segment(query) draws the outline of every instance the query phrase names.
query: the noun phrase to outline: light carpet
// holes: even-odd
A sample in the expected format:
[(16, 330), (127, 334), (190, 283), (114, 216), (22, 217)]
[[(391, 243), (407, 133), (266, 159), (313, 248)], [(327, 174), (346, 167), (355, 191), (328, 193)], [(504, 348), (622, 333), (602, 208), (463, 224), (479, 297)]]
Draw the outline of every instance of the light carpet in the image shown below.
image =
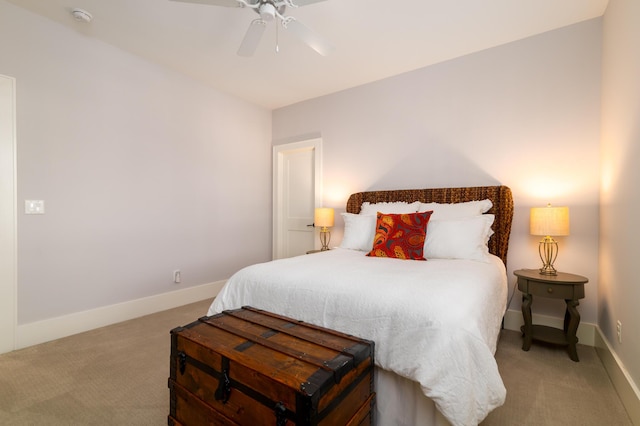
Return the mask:
[[(169, 373), (170, 329), (189, 323), (204, 315), (211, 301), (207, 300), (5, 354), (0, 356), (0, 425), (15, 425), (166, 425), (169, 408), (169, 393), (167, 381)], [(488, 416), (482, 426), (515, 425), (611, 425), (628, 426), (632, 425), (594, 349), (583, 345), (578, 346), (579, 363), (572, 362), (564, 349), (536, 344), (527, 352), (522, 352), (520, 332), (502, 331), (496, 357), (507, 391), (507, 402)]]

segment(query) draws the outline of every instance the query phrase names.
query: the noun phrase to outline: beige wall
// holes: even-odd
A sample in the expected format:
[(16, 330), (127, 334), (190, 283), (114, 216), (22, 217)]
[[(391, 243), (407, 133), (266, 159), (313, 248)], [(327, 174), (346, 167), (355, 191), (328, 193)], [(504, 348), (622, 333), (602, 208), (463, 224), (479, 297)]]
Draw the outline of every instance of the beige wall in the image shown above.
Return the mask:
[[(640, 169), (638, 163), (640, 159), (640, 3), (636, 0), (610, 0), (604, 17), (603, 36), (602, 144), (601, 157), (602, 164), (600, 242), (600, 274), (598, 324), (637, 386), (640, 382), (640, 277), (636, 268), (640, 251), (640, 228), (637, 221), (640, 216)], [(617, 342), (616, 323), (619, 319), (622, 324), (623, 343)]]
[[(184, 77), (0, 0), (0, 73), (17, 78), (18, 294), (18, 323), (25, 324), (226, 279), (241, 266), (271, 259), (271, 172), (271, 112), (223, 94)], [(24, 199), (45, 200), (45, 215), (24, 215)], [(182, 269), (182, 284), (173, 284), (173, 269)]]
[[(505, 184), (513, 189), (516, 208), (508, 259), (510, 282), (512, 286), (514, 269), (539, 267), (537, 238), (528, 234), (529, 207), (548, 204), (567, 205), (571, 207), (571, 236), (560, 239), (560, 252), (556, 265), (560, 270), (586, 275), (590, 280), (580, 310), (584, 322), (595, 324), (597, 316), (600, 116), (601, 20), (596, 19), (549, 32), (370, 84), (275, 110), (273, 114), (273, 137), (276, 143), (320, 134), (323, 139), (323, 183), (326, 206), (343, 209), (349, 192), (379, 189)], [(561, 318), (564, 312), (564, 301), (537, 299), (534, 303), (535, 313)], [(519, 311), (520, 298), (515, 296), (510, 309)], [(333, 241), (340, 242), (340, 229), (335, 229)]]

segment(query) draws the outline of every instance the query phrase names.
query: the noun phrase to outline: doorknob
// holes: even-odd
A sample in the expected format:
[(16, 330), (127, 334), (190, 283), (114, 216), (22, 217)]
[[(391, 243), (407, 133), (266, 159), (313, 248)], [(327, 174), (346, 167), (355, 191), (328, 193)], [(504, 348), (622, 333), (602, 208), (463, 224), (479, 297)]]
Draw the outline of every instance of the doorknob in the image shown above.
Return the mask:
[(315, 227), (315, 223), (310, 224), (306, 225), (308, 227)]

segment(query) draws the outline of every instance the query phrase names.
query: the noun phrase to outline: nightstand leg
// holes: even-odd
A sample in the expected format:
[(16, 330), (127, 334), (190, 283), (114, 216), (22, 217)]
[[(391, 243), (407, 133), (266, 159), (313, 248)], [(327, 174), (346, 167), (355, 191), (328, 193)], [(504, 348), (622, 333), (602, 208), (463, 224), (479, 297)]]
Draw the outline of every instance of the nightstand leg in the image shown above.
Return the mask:
[(577, 308), (579, 304), (578, 300), (566, 300), (567, 308), (565, 314), (565, 331), (568, 344), (568, 348), (570, 359), (576, 362), (579, 362), (576, 346), (578, 339), (576, 335), (580, 320), (580, 315)]
[(524, 326), (522, 327), (523, 337), (523, 343), (522, 350), (527, 351), (530, 349), (532, 342), (532, 316), (531, 312), (532, 296), (531, 294), (523, 294), (521, 307), (524, 321)]

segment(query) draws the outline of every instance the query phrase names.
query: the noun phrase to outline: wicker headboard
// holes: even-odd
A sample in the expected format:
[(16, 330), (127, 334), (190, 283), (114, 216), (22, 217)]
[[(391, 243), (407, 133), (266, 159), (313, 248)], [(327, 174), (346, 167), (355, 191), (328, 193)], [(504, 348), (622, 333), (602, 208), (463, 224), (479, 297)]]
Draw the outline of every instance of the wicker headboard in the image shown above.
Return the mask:
[(359, 213), (363, 201), (371, 203), (401, 201), (412, 202), (416, 201), (425, 202), (452, 203), (488, 199), (492, 200), (493, 206), (487, 213), (495, 214), (495, 220), (492, 228), (494, 233), (489, 242), (489, 252), (501, 258), (506, 266), (507, 260), (507, 253), (514, 208), (511, 190), (506, 186), (485, 186), (483, 187), (441, 188), (406, 190), (375, 191), (355, 193), (350, 196), (347, 202), (346, 211), (355, 214)]

